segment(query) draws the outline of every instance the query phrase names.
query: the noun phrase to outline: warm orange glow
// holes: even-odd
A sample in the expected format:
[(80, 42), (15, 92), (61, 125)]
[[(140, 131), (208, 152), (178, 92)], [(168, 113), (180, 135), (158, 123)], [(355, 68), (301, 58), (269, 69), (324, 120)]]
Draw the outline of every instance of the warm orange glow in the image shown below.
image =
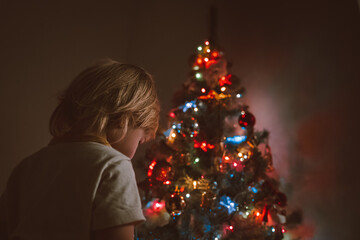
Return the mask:
[(201, 90), (202, 93), (205, 93), (206, 91), (205, 87), (204, 89), (203, 87)]
[(197, 58), (197, 62), (198, 64), (202, 64), (202, 58)]

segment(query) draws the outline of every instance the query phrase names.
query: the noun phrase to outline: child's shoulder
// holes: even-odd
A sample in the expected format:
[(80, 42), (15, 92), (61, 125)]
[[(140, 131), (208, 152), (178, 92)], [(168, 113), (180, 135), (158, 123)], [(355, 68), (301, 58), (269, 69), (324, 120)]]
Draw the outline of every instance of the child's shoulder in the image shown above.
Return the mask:
[(115, 164), (119, 164), (122, 162), (131, 162), (130, 158), (109, 146), (95, 142), (65, 142), (67, 143), (62, 143), (50, 145), (44, 147), (38, 151), (25, 158), (19, 165), (23, 165), (25, 167), (34, 167), (39, 165), (44, 166), (48, 165), (51, 166), (65, 166), (78, 168), (85, 167), (103, 168), (109, 165)]

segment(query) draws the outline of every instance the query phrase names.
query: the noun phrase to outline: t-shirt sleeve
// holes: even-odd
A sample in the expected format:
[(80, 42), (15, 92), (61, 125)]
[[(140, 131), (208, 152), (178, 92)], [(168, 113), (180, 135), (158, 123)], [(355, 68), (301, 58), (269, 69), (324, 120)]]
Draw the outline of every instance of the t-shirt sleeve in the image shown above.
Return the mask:
[(142, 212), (140, 199), (135, 177), (135, 175), (131, 161), (127, 160), (122, 160), (111, 164), (104, 170), (99, 186), (96, 192), (93, 204), (92, 217), (92, 230), (96, 230), (132, 223), (137, 224), (146, 220)]

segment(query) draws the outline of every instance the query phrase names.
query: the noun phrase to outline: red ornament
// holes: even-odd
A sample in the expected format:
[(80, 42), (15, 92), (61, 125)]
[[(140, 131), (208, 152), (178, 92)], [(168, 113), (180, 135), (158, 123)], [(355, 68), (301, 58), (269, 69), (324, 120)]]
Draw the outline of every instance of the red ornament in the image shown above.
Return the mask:
[(269, 221), (268, 216), (271, 206), (269, 205), (265, 205), (263, 210), (262, 217), (263, 215), (262, 222), (267, 223)]
[(250, 128), (252, 128), (254, 125), (256, 121), (254, 115), (249, 112), (242, 111), (241, 115), (239, 117), (238, 122), (241, 127)]

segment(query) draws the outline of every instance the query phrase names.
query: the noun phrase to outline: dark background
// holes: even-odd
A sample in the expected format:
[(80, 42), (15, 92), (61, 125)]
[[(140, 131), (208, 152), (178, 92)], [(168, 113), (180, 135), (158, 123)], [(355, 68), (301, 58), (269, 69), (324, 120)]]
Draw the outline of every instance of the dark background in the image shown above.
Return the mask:
[[(218, 6), (218, 31), (220, 43), (233, 66), (230, 71), (241, 78), (248, 92), (245, 100), (257, 119), (256, 129), (269, 129), (275, 167), (284, 190), (288, 195), (290, 208), (302, 207), (306, 223), (301, 230), (311, 239), (325, 240), (334, 239), (358, 239), (360, 234), (358, 225), (360, 212), (359, 173), (359, 99), (360, 27), (358, 2), (354, 1), (164, 1), (21, 1), (0, 1), (0, 98), (1, 108), (0, 191), (3, 191), (11, 170), (21, 159), (46, 145), (50, 138), (48, 131), (48, 120), (57, 102), (57, 94), (65, 88), (75, 75), (98, 59), (108, 57), (124, 62), (140, 65), (152, 73), (157, 84), (164, 116), (169, 109), (172, 95), (186, 78), (189, 70), (187, 63), (189, 55), (208, 37), (208, 13), (211, 2)], [(142, 161), (144, 146), (137, 154), (133, 161)], [(137, 170), (138, 179), (142, 178), (142, 172)]]

